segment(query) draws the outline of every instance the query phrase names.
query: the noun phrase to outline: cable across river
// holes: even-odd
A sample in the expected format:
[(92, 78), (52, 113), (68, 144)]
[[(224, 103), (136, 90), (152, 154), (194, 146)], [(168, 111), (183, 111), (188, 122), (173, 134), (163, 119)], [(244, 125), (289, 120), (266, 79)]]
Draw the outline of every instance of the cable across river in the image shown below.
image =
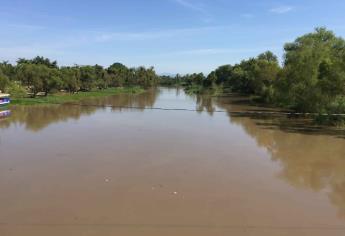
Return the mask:
[[(345, 114), (337, 114), (317, 113), (303, 113), (299, 112), (279, 111), (253, 111), (249, 110), (243, 111), (239, 111), (213, 110), (212, 113), (221, 113), (244, 115), (276, 115), (299, 116), (345, 116)], [(68, 105), (73, 106), (92, 107), (107, 108), (122, 109), (145, 110), (153, 110), (170, 111), (174, 111), (197, 112), (203, 112), (206, 110), (202, 109), (179, 108), (156, 107), (149, 107), (127, 106), (105, 105), (90, 104), (64, 103), (66, 104), (57, 103), (53, 103), (56, 105)]]

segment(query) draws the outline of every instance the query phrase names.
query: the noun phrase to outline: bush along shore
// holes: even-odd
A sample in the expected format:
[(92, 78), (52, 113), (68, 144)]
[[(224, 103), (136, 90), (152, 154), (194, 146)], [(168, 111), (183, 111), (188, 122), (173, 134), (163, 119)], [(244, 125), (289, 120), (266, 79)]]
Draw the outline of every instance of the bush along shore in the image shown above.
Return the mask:
[(183, 76), (177, 76), (176, 80), (183, 84), (187, 92), (194, 93), (213, 93), (218, 94), (231, 92), (243, 94), (256, 98), (256, 100), (268, 105), (291, 110), (300, 113), (311, 113), (315, 114), (315, 121), (322, 124), (345, 125), (345, 116), (340, 114), (345, 114), (345, 40), (325, 28), (316, 28), (314, 32), (299, 37), (293, 42), (285, 44), (284, 48), (285, 52), (283, 59), (283, 63), (279, 63), (277, 56), (269, 51), (263, 53), (256, 57), (241, 61), (239, 64), (231, 65), (223, 65), (213, 71), (207, 76), (201, 73), (197, 74), (190, 74)]

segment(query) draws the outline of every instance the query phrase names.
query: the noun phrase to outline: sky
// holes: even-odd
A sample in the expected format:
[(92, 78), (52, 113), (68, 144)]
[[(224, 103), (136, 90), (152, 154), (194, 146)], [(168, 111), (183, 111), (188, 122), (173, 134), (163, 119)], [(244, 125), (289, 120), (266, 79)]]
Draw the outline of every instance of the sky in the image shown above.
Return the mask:
[(256, 56), (264, 51), (271, 50), (282, 60), (284, 51), (283, 47), (285, 43), (293, 41), (299, 36), (313, 31), (315, 27), (323, 26), (333, 31), (339, 36), (345, 37), (345, 1), (341, 0), (196, 0), (62, 0), (55, 1), (39, 0), (0, 0), (0, 60), (7, 60), (13, 63), (19, 58), (31, 58), (38, 55), (57, 60), (60, 65), (87, 64), (108, 66), (115, 62), (120, 62), (130, 67), (142, 66), (154, 66), (158, 73), (166, 74), (202, 72), (206, 74), (221, 65), (237, 63), (244, 59)]

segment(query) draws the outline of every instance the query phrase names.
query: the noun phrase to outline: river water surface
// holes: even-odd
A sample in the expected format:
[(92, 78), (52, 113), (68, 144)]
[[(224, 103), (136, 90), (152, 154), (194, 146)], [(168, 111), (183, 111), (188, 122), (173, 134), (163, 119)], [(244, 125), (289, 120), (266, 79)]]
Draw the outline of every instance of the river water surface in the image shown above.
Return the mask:
[[(43, 236), (116, 235), (123, 236), (142, 235), (146, 236), (261, 235), (345, 235), (345, 146), (344, 131), (321, 129), (303, 121), (277, 115), (258, 115), (236, 112), (264, 110), (264, 108), (250, 106), (244, 100), (232, 97), (217, 98), (188, 96), (182, 90), (161, 88), (138, 95), (122, 95), (85, 101), (80, 105), (29, 106), (11, 108), (11, 116), (0, 118), (0, 236)], [(162, 110), (149, 108), (166, 108), (179, 110)]]

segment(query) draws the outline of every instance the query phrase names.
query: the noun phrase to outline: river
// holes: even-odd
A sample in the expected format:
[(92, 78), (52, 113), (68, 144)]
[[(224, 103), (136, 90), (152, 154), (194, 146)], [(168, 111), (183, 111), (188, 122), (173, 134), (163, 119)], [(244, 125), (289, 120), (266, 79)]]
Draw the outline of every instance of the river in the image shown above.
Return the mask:
[(233, 97), (188, 96), (180, 89), (158, 88), (139, 95), (124, 95), (86, 100), (79, 104), (13, 107), (10, 116), (0, 119), (0, 236), (122, 235), (166, 236), (241, 235), (314, 235), (345, 235), (345, 134), (342, 130), (319, 128), (301, 119), (293, 119), (282, 115), (246, 113), (267, 110), (266, 108), (252, 106), (244, 99)]

